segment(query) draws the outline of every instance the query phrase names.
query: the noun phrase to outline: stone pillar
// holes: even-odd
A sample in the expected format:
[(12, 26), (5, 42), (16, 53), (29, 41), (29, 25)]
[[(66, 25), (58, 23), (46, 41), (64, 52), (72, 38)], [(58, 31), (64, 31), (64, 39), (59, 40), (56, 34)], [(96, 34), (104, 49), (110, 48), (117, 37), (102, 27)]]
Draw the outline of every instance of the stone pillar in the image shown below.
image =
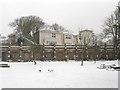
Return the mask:
[(89, 57), (88, 52), (88, 47), (86, 43), (85, 47), (86, 55), (86, 56), (87, 61)]
[(42, 59), (44, 62), (45, 58), (45, 49), (44, 42), (42, 48), (43, 48), (42, 51)]
[(75, 46), (75, 59), (77, 62), (78, 58), (78, 49), (76, 44)]
[(107, 46), (105, 42), (104, 46), (105, 58), (103, 59), (108, 60), (108, 57)]
[(53, 50), (54, 56), (53, 57), (55, 61), (56, 59), (56, 46), (55, 44)]
[(6, 60), (10, 60), (11, 58), (11, 49), (10, 51), (11, 47), (11, 43), (10, 41), (8, 48), (8, 53), (7, 57), (8, 59)]
[(22, 57), (22, 47), (23, 43), (21, 42), (19, 49), (19, 58), (21, 61)]
[(65, 60), (66, 62), (68, 58), (68, 57), (66, 44), (64, 46), (65, 56), (64, 54)]
[(81, 66), (83, 66), (83, 62), (84, 56), (83, 56), (85, 48), (84, 44), (82, 47), (82, 57)]

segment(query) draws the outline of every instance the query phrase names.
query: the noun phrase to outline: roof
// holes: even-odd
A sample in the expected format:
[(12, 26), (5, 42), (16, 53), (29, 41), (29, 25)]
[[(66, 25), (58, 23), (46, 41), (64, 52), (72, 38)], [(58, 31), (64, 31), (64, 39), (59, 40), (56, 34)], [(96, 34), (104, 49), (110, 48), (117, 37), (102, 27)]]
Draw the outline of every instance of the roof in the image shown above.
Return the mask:
[(53, 33), (61, 33), (63, 32), (52, 30), (54, 29), (44, 28), (38, 31), (42, 32)]
[(94, 32), (91, 30), (86, 29), (81, 31), (79, 32)]

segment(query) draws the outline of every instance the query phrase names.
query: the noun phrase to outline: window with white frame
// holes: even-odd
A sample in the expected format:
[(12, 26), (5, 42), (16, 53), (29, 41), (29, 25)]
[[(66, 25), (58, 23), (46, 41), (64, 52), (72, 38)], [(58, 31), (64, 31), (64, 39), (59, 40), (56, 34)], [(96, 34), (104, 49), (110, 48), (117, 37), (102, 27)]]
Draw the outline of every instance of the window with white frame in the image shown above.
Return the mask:
[(55, 38), (56, 38), (56, 34), (54, 33), (52, 33), (52, 37)]
[(66, 35), (66, 39), (72, 39), (72, 36), (70, 35)]

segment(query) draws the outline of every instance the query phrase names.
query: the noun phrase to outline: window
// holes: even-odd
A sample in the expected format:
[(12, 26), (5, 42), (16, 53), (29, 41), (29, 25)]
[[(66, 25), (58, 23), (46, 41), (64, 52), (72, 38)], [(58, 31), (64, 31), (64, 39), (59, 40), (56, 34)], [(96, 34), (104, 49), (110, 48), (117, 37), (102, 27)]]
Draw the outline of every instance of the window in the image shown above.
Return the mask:
[(56, 45), (57, 43), (58, 42), (50, 41), (46, 41), (46, 44), (49, 45)]
[(52, 33), (52, 37), (55, 38), (56, 36), (56, 34), (54, 33)]
[(72, 38), (71, 35), (66, 35), (66, 39), (71, 39)]
[(49, 45), (56, 45), (58, 43), (56, 42), (50, 42)]

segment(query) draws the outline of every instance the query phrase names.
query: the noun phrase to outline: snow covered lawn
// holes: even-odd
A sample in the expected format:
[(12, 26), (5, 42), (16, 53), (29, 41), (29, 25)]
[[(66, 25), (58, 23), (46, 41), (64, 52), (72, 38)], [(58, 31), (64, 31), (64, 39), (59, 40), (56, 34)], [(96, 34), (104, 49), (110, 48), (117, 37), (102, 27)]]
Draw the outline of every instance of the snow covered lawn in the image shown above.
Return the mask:
[[(102, 64), (114, 64), (118, 65), (118, 61), (97, 61), (95, 64), (92, 60), (91, 62), (85, 61), (83, 66), (81, 66), (81, 62), (70, 61), (68, 62), (43, 62), (37, 61), (37, 65), (34, 65), (33, 62), (0, 62), (1, 63), (8, 63), (10, 66), (10, 68), (0, 68), (0, 88), (118, 88), (118, 71), (109, 71), (105, 69), (99, 69), (96, 67), (98, 67)], [(52, 69), (53, 71), (54, 72), (49, 72), (48, 69)], [(41, 70), (41, 72), (38, 71)]]

